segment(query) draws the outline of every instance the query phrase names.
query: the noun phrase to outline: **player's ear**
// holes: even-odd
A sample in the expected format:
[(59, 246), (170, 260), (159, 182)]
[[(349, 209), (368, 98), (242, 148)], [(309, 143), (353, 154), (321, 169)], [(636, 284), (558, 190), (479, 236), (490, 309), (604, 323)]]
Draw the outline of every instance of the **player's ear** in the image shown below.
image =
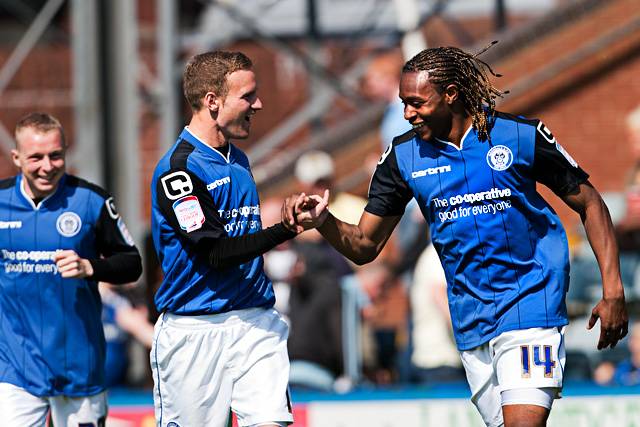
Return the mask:
[(215, 93), (211, 92), (207, 92), (204, 97), (203, 100), (203, 106), (207, 109), (213, 113), (217, 113), (221, 103), (221, 100)]
[(21, 163), (19, 154), (17, 149), (12, 149), (11, 152), (12, 161), (16, 167), (21, 168)]
[(456, 84), (449, 84), (444, 90), (444, 97), (445, 101), (449, 104), (453, 104), (459, 97), (459, 90)]

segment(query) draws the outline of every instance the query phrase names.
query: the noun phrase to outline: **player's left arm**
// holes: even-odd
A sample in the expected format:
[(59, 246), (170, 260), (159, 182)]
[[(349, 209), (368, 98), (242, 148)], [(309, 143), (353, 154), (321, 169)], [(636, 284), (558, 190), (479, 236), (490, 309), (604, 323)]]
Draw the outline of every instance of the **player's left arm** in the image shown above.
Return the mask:
[(598, 191), (588, 182), (579, 185), (576, 191), (563, 197), (564, 202), (580, 215), (587, 237), (596, 257), (601, 274), (603, 287), (602, 298), (593, 309), (588, 324), (590, 330), (599, 318), (601, 323), (598, 350), (609, 347), (613, 348), (628, 332), (628, 316), (626, 308), (624, 290), (620, 275), (618, 246), (609, 212)]
[(63, 278), (84, 278), (116, 284), (130, 283), (138, 279), (142, 272), (142, 264), (140, 255), (122, 219), (116, 210), (113, 198), (109, 198), (104, 202), (95, 226), (95, 239), (98, 253), (103, 257), (92, 259), (83, 258), (73, 250), (65, 250), (57, 253), (54, 259)]
[(580, 168), (576, 162), (556, 140), (554, 136), (540, 121), (537, 126), (533, 174), (535, 179), (548, 187), (570, 207), (580, 215), (587, 237), (596, 257), (601, 274), (603, 285), (603, 296), (600, 302), (593, 308), (588, 328), (592, 328), (599, 317), (601, 324), (601, 328), (598, 349), (615, 346), (617, 342), (627, 334), (628, 326), (628, 317), (625, 303), (624, 290), (620, 276), (618, 247), (610, 214), (599, 193), (588, 180), (588, 174)]

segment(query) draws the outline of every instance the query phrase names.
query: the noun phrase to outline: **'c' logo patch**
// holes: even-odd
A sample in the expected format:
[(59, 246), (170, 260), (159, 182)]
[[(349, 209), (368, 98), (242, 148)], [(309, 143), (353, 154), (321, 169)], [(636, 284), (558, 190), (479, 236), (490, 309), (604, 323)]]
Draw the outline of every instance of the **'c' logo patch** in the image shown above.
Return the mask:
[(497, 171), (501, 171), (505, 170), (510, 167), (513, 161), (513, 154), (511, 150), (507, 147), (503, 145), (496, 145), (489, 150), (486, 157), (486, 161), (491, 168)]
[(537, 126), (537, 129), (540, 134), (548, 143), (555, 144), (556, 140), (554, 136), (550, 130), (544, 123), (540, 121)]
[(393, 147), (392, 148), (393, 144), (391, 143), (390, 143), (382, 154), (380, 160), (378, 161), (378, 165), (381, 165), (386, 159), (391, 152)]
[(115, 203), (113, 197), (109, 197), (105, 202), (105, 204), (107, 211), (109, 215), (112, 219), (117, 220), (119, 216), (119, 214), (116, 208)]
[(188, 173), (181, 171), (177, 171), (161, 178), (161, 182), (165, 193), (168, 199), (172, 200), (176, 200), (189, 194), (193, 191), (193, 185)]

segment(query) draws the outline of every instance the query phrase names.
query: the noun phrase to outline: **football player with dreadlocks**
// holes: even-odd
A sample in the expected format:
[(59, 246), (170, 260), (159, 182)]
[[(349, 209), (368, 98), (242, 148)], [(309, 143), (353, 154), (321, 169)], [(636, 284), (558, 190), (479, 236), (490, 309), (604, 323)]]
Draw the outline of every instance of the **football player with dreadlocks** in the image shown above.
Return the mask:
[(565, 300), (569, 276), (569, 256), (566, 234), (556, 213), (536, 190), (536, 182), (543, 183), (579, 214), (599, 264), (603, 286), (602, 298), (592, 311), (589, 329), (600, 319), (599, 349), (612, 347), (627, 334), (628, 319), (619, 268), (618, 251), (609, 212), (587, 175), (560, 145), (543, 122), (495, 111), (495, 99), (503, 94), (490, 83), (489, 74), (499, 77), (480, 58), (453, 47), (426, 48), (403, 65), (399, 94), (404, 104), (404, 115), (413, 129), (395, 138), (380, 159), (370, 185), (368, 203), (358, 225), (342, 223), (328, 212), (328, 190), (323, 197), (311, 195), (300, 205), (293, 196), (287, 204), (288, 219), (307, 228), (314, 227), (342, 254), (361, 265), (377, 257), (402, 215), (406, 204), (415, 197), (430, 227), (431, 237), (446, 273), (450, 312), (455, 336), (475, 404), (487, 426), (545, 426), (553, 400), (561, 395), (565, 357), (563, 330), (568, 321)]

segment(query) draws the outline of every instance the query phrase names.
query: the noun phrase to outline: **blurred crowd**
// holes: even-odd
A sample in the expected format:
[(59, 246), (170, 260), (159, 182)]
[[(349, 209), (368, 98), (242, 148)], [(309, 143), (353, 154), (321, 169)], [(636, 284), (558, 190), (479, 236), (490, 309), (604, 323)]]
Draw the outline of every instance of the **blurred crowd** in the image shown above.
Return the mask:
[[(412, 202), (382, 253), (374, 263), (359, 267), (346, 260), (314, 230), (307, 231), (294, 240), (287, 241), (265, 255), (265, 270), (273, 281), (277, 299), (276, 307), (290, 322), (290, 335), (288, 343), (291, 364), (290, 382), (291, 388), (344, 393), (356, 386), (413, 385), (427, 386), (450, 383), (465, 383), (465, 377), (454, 341), (449, 316), (445, 277), (436, 252), (429, 240), (429, 231), (416, 205)], [(640, 385), (640, 202), (640, 161), (630, 172), (624, 193), (603, 193), (615, 226), (619, 243), (621, 270), (631, 317), (629, 335), (612, 351), (597, 351), (597, 328), (589, 332), (586, 327), (591, 309), (600, 298), (601, 280), (596, 260), (579, 226), (568, 227), (572, 269), (567, 304), (571, 321), (566, 330), (567, 363), (565, 377), (567, 381), (587, 381), (606, 386)], [(112, 289), (105, 285), (101, 288), (105, 310), (103, 317), (108, 353), (107, 361), (110, 387), (152, 385), (148, 370), (148, 350), (151, 345), (153, 323), (157, 317), (152, 308), (152, 288), (144, 295), (131, 288)], [(371, 157), (377, 159), (394, 137), (409, 130), (397, 94), (401, 55), (394, 52), (379, 57), (372, 62), (363, 82), (363, 90), (373, 99), (388, 104), (380, 124), (379, 145), (372, 148)], [(309, 151), (298, 159), (295, 167), (296, 191), (322, 195), (325, 189), (331, 189), (330, 211), (345, 222), (357, 223), (366, 204), (364, 197), (338, 190), (334, 160), (327, 152)], [(281, 198), (261, 200), (262, 226), (267, 227), (280, 221)], [(640, 156), (640, 112), (640, 107), (628, 117), (629, 140)], [(147, 284), (158, 283), (159, 273), (151, 252), (146, 261)], [(364, 161), (362, 166), (370, 176), (376, 161)]]

